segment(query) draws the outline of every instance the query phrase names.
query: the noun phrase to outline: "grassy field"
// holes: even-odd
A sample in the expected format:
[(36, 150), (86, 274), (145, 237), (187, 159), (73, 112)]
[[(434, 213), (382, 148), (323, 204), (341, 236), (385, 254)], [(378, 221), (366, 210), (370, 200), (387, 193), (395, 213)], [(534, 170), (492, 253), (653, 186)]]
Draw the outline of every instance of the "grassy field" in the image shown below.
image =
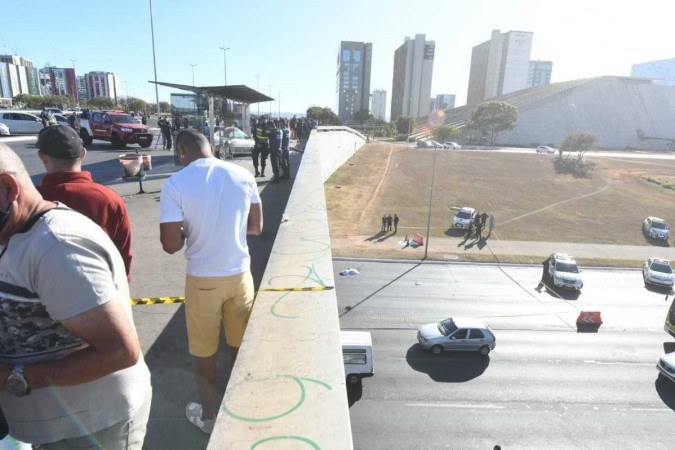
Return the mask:
[[(675, 192), (666, 181), (675, 179), (675, 162), (660, 160), (595, 158), (596, 166), (591, 178), (581, 179), (554, 173), (551, 155), (437, 150), (432, 206), (431, 236), (448, 236), (455, 206), (470, 206), (495, 216), (497, 225), (492, 239), (646, 245), (640, 226), (643, 219), (650, 215), (659, 216), (675, 224)], [(399, 234), (426, 230), (429, 205), (429, 197), (434, 151), (373, 142), (364, 146), (325, 183), (331, 236), (374, 235), (379, 231), (382, 214), (397, 213), (401, 219)], [(337, 248), (335, 254), (349, 255), (349, 250)]]

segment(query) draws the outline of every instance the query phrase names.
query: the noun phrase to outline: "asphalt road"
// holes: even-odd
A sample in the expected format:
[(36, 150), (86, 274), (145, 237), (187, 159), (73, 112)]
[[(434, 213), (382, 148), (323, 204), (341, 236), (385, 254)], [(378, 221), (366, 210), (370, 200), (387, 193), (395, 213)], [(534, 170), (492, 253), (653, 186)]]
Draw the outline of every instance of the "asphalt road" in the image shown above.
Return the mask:
[[(665, 351), (675, 351), (674, 341), (662, 328), (670, 301), (665, 302), (665, 292), (644, 289), (639, 271), (586, 269), (582, 273), (585, 285), (578, 298), (561, 299), (550, 293), (534, 291), (542, 269), (535, 267), (445, 264), (378, 263), (340, 260), (335, 262), (336, 289), (342, 329), (369, 329), (373, 334), (375, 377), (365, 379), (362, 388), (350, 388), (349, 395), (355, 449), (396, 449), (491, 448), (496, 444), (511, 448), (670, 448), (675, 406), (675, 386), (657, 377), (656, 362)], [(483, 317), (495, 331), (498, 346), (487, 358), (473, 353), (446, 353), (435, 357), (416, 346), (416, 330), (420, 325), (453, 316)], [(580, 310), (601, 311), (604, 323), (597, 333), (577, 333), (575, 322)], [(338, 273), (347, 268), (359, 269), (359, 275), (344, 278)]]

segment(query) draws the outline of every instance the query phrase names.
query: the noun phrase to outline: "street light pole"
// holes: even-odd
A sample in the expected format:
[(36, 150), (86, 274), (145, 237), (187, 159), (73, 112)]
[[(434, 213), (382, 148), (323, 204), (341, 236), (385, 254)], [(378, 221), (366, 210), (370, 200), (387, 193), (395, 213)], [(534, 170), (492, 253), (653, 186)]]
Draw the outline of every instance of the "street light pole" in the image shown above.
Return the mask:
[(433, 157), (432, 170), (431, 187), (430, 185), (429, 203), (428, 218), (426, 236), (425, 245), (425, 249), (423, 259), (427, 259), (429, 239), (430, 232), (431, 214), (432, 203), (435, 173), (436, 157), (437, 149), (434, 145)]
[(227, 75), (226, 56), (226, 51), (230, 49), (230, 47), (225, 48), (224, 45), (223, 47), (219, 47), (222, 51), (223, 49), (224, 59), (224, 84), (227, 85)]
[(152, 44), (153, 56), (154, 78), (155, 83), (156, 101), (156, 110), (158, 117), (160, 113), (160, 108), (158, 94), (157, 74), (156, 65), (155, 49), (154, 36), (154, 29), (152, 9), (152, 0), (149, 0), (150, 11), (151, 31)]
[[(268, 85), (269, 89), (270, 97), (271, 99), (272, 91), (272, 86), (274, 86), (270, 84)], [(272, 115), (272, 101), (270, 101), (270, 119)]]
[[(256, 75), (257, 81), (257, 91), (260, 92), (259, 84), (260, 78), (261, 75), (259, 74)], [(257, 113), (259, 117), (260, 115), (260, 102), (258, 102), (257, 105)]]
[(198, 64), (188, 64), (191, 66), (192, 72), (192, 85), (195, 86), (194, 71), (194, 67)]

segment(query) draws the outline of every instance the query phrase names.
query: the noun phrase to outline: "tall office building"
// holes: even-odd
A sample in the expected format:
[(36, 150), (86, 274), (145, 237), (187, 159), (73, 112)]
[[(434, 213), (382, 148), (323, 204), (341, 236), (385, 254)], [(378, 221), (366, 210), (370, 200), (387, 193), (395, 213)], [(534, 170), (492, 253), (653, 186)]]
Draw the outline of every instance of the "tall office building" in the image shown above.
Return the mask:
[(455, 95), (451, 94), (438, 94), (435, 99), (435, 109), (450, 109), (455, 107)]
[(81, 102), (88, 100), (88, 97), (86, 85), (86, 81), (85, 76), (77, 76), (77, 87), (78, 101)]
[(378, 89), (373, 91), (371, 95), (371, 102), (370, 113), (377, 119), (381, 120), (385, 120), (386, 110), (387, 90)]
[(45, 81), (48, 80), (48, 92), (53, 95), (70, 96), (76, 103), (78, 99), (77, 82), (74, 68), (69, 68), (46, 67), (40, 70), (40, 73), (45, 75), (48, 77), (41, 77), (41, 81)]
[(100, 96), (110, 98), (116, 103), (121, 94), (119, 84), (119, 80), (114, 73), (106, 72), (90, 72), (84, 75), (88, 98), (91, 98)]
[(429, 100), (431, 96), (431, 87), (435, 47), (435, 41), (426, 41), (424, 34), (418, 34), (413, 38), (406, 37), (404, 43), (395, 51), (392, 88), (391, 119), (392, 121), (401, 116), (410, 116), (415, 118), (424, 117), (429, 114)]
[(667, 59), (648, 62), (632, 65), (631, 76), (634, 77), (650, 78), (657, 84), (669, 86), (675, 86), (675, 58)]
[(336, 85), (338, 97), (338, 117), (344, 123), (349, 123), (356, 112), (369, 109), (370, 86), (372, 51), (372, 43), (341, 41), (337, 62)]
[(502, 33), (498, 30), (493, 30), (490, 40), (473, 47), (467, 98), (467, 105), (476, 104), (488, 99), (526, 88), (533, 32), (513, 31)]
[(0, 55), (0, 98), (5, 99), (5, 103), (20, 94), (33, 95), (40, 95), (38, 71), (34, 66), (32, 60), (16, 55)]
[(528, 88), (536, 86), (550, 84), (553, 61), (547, 61), (537, 60), (535, 61), (530, 61), (528, 71), (527, 82), (526, 87)]

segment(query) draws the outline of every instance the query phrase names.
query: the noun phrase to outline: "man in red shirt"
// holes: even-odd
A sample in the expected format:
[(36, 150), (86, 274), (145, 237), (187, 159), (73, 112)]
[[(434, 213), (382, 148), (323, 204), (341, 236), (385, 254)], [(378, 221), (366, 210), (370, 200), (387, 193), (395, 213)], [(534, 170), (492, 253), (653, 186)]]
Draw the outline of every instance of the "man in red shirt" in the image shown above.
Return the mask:
[(124, 200), (117, 193), (105, 186), (94, 182), (90, 172), (81, 170), (81, 165), (87, 153), (79, 136), (72, 128), (62, 125), (52, 125), (43, 129), (38, 136), (38, 155), (47, 171), (38, 190), (46, 200), (60, 202), (81, 213), (102, 227), (109, 236), (121, 254), (126, 270), (127, 278), (130, 278), (131, 252), (131, 224)]

